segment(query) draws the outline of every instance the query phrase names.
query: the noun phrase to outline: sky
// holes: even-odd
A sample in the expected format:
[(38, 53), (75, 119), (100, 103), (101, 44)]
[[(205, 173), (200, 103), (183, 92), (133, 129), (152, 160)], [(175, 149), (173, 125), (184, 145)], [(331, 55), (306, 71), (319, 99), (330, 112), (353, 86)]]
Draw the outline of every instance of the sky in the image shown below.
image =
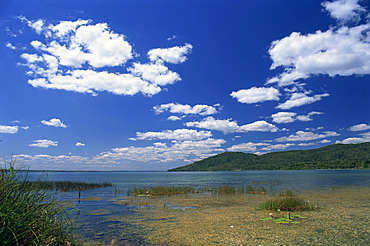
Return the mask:
[(314, 149), (337, 143), (352, 144), (370, 141), (370, 27), (369, 0), (318, 1), (314, 0), (188, 0), (184, 1), (114, 0), (10, 0), (0, 0), (0, 140), (0, 151), (5, 160), (16, 159), (18, 164), (37, 170), (96, 170), (163, 171), (188, 164), (227, 151), (261, 154), (278, 151)]

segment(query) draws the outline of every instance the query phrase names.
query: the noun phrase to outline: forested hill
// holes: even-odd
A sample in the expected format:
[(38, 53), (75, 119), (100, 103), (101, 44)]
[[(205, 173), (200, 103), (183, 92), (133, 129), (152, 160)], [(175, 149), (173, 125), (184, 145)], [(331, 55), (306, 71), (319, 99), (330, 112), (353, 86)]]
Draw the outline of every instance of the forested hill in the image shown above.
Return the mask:
[(316, 149), (306, 150), (300, 150), (273, 152), (261, 155), (239, 152), (225, 152), (184, 166), (168, 170), (169, 171), (232, 171), (255, 170), (298, 170), (321, 169), (342, 169), (355, 168), (357, 169), (370, 167), (370, 142), (356, 144), (335, 144)]

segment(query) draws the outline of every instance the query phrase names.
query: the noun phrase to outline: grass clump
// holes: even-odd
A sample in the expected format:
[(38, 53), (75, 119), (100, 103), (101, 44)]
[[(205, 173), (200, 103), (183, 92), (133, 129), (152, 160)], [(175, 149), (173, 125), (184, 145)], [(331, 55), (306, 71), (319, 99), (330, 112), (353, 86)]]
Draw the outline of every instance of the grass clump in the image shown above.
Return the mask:
[(40, 181), (28, 181), (22, 182), (22, 186), (23, 184), (25, 189), (32, 189), (30, 188), (37, 189), (53, 190), (68, 191), (85, 190), (99, 188), (104, 187), (113, 186), (112, 184), (108, 182), (96, 183), (78, 182), (66, 181), (44, 181), (38, 180)]
[(186, 187), (165, 186), (154, 186), (156, 187), (145, 188), (147, 187), (141, 188), (135, 188), (131, 190), (130, 188), (128, 191), (128, 195), (139, 196), (155, 196), (170, 195), (183, 194), (196, 193), (195, 188), (186, 186)]
[(0, 168), (0, 236), (0, 245), (9, 246), (33, 245), (42, 246), (54, 246), (75, 245), (75, 241), (67, 228), (71, 228), (71, 223), (66, 214), (63, 206), (55, 200), (51, 193), (45, 190), (39, 189), (37, 182), (30, 184), (34, 186), (26, 189), (24, 184), (25, 178), (18, 174), (14, 167), (16, 162), (11, 161), (8, 169), (4, 168)]
[(266, 210), (283, 211), (300, 211), (315, 210), (317, 207), (304, 199), (299, 197), (295, 195), (289, 190), (287, 191), (282, 191), (278, 197), (274, 199), (261, 204), (260, 204), (259, 208), (262, 209)]

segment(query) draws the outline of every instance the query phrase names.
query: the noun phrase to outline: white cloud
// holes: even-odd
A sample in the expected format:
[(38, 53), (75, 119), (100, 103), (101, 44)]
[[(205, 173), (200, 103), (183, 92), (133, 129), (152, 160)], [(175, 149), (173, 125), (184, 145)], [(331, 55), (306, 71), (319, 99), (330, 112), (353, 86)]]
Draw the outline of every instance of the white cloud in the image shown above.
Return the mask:
[(337, 0), (339, 1), (327, 2), (323, 2), (322, 5), (331, 15), (334, 18), (342, 22), (355, 21), (359, 21), (361, 12), (365, 12), (366, 10), (365, 8), (358, 4), (359, 0)]
[(297, 114), (298, 113), (290, 112), (279, 112), (272, 115), (271, 115), (273, 119), (273, 122), (280, 123), (290, 123), (295, 121), (295, 118), (294, 118)]
[(295, 144), (289, 143), (285, 144), (277, 144), (273, 145), (271, 144), (263, 148), (260, 149), (263, 151), (278, 150), (283, 150), (292, 146), (295, 146)]
[(85, 146), (85, 143), (77, 142), (75, 146), (79, 147), (84, 146)]
[(301, 115), (297, 116), (297, 119), (301, 121), (311, 121), (313, 120), (311, 116), (316, 115), (324, 114), (321, 112), (313, 111), (311, 112), (306, 115)]
[(337, 133), (332, 131), (327, 131), (321, 134), (310, 132), (301, 131), (297, 131), (296, 133), (291, 135), (287, 137), (281, 137), (276, 139), (276, 141), (280, 142), (295, 141), (307, 141), (325, 138), (330, 137), (338, 136), (341, 135)]
[(8, 48), (13, 49), (11, 50), (16, 50), (17, 48), (9, 42), (7, 42), (5, 46)]
[(370, 125), (364, 124), (359, 124), (357, 125), (352, 126), (348, 129), (351, 131), (361, 131), (368, 130), (370, 129)]
[(242, 89), (238, 91), (233, 91), (230, 95), (238, 100), (238, 102), (242, 103), (246, 103), (248, 104), (261, 102), (266, 101), (275, 100), (279, 100), (280, 92), (276, 89), (271, 87), (265, 88), (267, 87), (262, 87), (256, 88), (258, 87), (253, 87), (249, 89)]
[(265, 121), (257, 121), (252, 123), (240, 126), (237, 130), (237, 132), (248, 132), (252, 131), (269, 132), (277, 132), (278, 130), (278, 128), (276, 126)]
[(311, 116), (315, 115), (324, 114), (321, 112), (312, 111), (306, 115), (297, 115), (297, 113), (291, 112), (279, 112), (272, 115), (270, 116), (273, 118), (273, 122), (280, 123), (291, 123), (297, 120), (304, 121), (311, 121), (313, 120)]
[(156, 61), (158, 62), (145, 64), (135, 63), (134, 62), (133, 67), (128, 69), (132, 74), (138, 77), (141, 77), (143, 80), (148, 81), (154, 84), (162, 86), (175, 83), (177, 81), (181, 80), (180, 75), (175, 72), (171, 71), (165, 66), (164, 66), (162, 61)]
[(215, 130), (222, 131), (224, 134), (229, 133), (235, 132), (239, 127), (236, 121), (232, 121), (231, 119), (223, 120), (219, 120), (214, 118), (210, 116), (206, 118), (201, 121), (186, 122), (185, 125), (189, 127), (194, 127), (207, 129), (211, 130)]
[(49, 140), (43, 139), (41, 140), (35, 140), (34, 143), (29, 145), (30, 146), (35, 147), (39, 147), (46, 148), (52, 146), (58, 146), (58, 142), (56, 141)]
[(115, 148), (110, 151), (102, 153), (100, 155), (93, 158), (92, 162), (114, 162), (126, 159), (127, 160), (146, 162), (160, 162), (183, 161), (183, 160), (194, 161), (208, 157), (216, 152), (225, 151), (219, 147), (227, 141), (220, 139), (214, 139), (210, 138), (205, 140), (195, 141), (173, 141), (173, 145), (169, 146), (165, 143), (156, 143), (152, 146), (144, 147), (138, 147), (130, 146), (132, 147)]
[(42, 120), (41, 123), (48, 126), (59, 127), (64, 128), (68, 127), (68, 126), (64, 124), (61, 120), (56, 118), (51, 118), (53, 119), (48, 120), (50, 121)]
[(171, 115), (173, 116), (170, 116), (166, 119), (172, 121), (176, 121), (181, 120), (181, 118), (177, 116)]
[(180, 63), (185, 62), (187, 59), (186, 55), (190, 53), (193, 47), (191, 44), (186, 44), (183, 46), (177, 46), (169, 48), (161, 48), (153, 49), (148, 52), (148, 56), (151, 61), (156, 61), (160, 59), (166, 62), (177, 64)]
[(219, 120), (214, 118), (210, 116), (206, 118), (201, 121), (197, 121), (189, 122), (185, 123), (186, 126), (191, 127), (203, 128), (205, 129), (222, 131), (224, 134), (236, 132), (247, 132), (254, 131), (271, 132), (275, 132), (279, 129), (277, 127), (265, 121), (258, 121), (248, 124), (239, 126), (236, 121), (232, 121), (231, 119), (223, 120)]
[(306, 93), (293, 93), (290, 98), (290, 99), (283, 103), (279, 104), (276, 108), (283, 109), (290, 109), (294, 107), (297, 107), (302, 106), (308, 104), (315, 103), (313, 102), (319, 101), (324, 97), (326, 97), (330, 95), (327, 93), (322, 94), (318, 95), (311, 96), (307, 96)]
[(164, 139), (185, 140), (200, 140), (211, 137), (212, 135), (210, 131), (201, 131), (186, 129), (177, 129), (175, 130), (167, 130), (160, 132), (138, 132), (137, 131), (135, 140), (145, 140)]
[(370, 132), (365, 132), (367, 133), (358, 134), (363, 137), (353, 137), (345, 139), (341, 141), (336, 141), (336, 143), (349, 144), (353, 144), (366, 142), (370, 142)]
[(295, 144), (290, 143), (286, 144), (275, 144), (275, 145), (267, 143), (257, 143), (247, 142), (249, 143), (245, 143), (234, 145), (227, 149), (229, 151), (248, 152), (266, 151), (277, 150), (282, 150), (295, 145)]
[(337, 75), (342, 76), (361, 75), (370, 74), (370, 44), (368, 35), (370, 28), (370, 23), (353, 27), (342, 27), (338, 29), (331, 29), (324, 32), (318, 31), (312, 34), (304, 35), (294, 32), (289, 36), (273, 42), (269, 50), (270, 57), (273, 62), (271, 69), (282, 67), (286, 70), (274, 78), (269, 79), (267, 83), (278, 83), (279, 86), (284, 86), (296, 83), (296, 80), (308, 78), (312, 76), (321, 74), (333, 77)]
[(249, 142), (247, 143), (243, 143), (231, 146), (232, 147), (227, 148), (228, 151), (239, 152), (255, 152), (259, 146), (266, 146), (271, 144), (261, 143), (255, 143)]
[[(29, 42), (35, 50), (35, 54), (25, 53), (20, 56), (27, 62), (23, 65), (29, 68), (27, 75), (34, 77), (28, 81), (31, 86), (44, 88), (64, 90), (95, 95), (99, 92), (104, 91), (119, 95), (133, 95), (139, 93), (149, 96), (159, 93), (163, 87), (181, 80), (179, 74), (170, 70), (164, 65), (164, 61), (179, 63), (186, 60), (185, 55), (189, 53), (192, 45), (188, 44), (182, 47), (178, 46), (171, 48), (153, 51), (158, 57), (145, 65), (133, 61), (130, 67), (127, 62), (135, 58), (131, 43), (126, 42), (126, 36), (112, 32), (106, 23), (92, 24), (91, 20), (63, 21), (56, 25), (48, 24), (43, 20), (29, 21), (23, 17), (19, 18), (24, 21), (39, 34), (46, 36), (45, 43), (37, 40)], [(120, 72), (125, 64), (127, 72)]]
[(18, 126), (10, 126), (0, 125), (0, 133), (14, 134), (18, 132)]
[(191, 114), (206, 115), (210, 115), (218, 113), (218, 107), (221, 105), (217, 104), (216, 104), (212, 106), (200, 104), (192, 106), (186, 104), (172, 103), (167, 103), (169, 104), (164, 104), (156, 106), (153, 107), (154, 112), (157, 114), (164, 113), (162, 112), (168, 111), (172, 113), (181, 114)]

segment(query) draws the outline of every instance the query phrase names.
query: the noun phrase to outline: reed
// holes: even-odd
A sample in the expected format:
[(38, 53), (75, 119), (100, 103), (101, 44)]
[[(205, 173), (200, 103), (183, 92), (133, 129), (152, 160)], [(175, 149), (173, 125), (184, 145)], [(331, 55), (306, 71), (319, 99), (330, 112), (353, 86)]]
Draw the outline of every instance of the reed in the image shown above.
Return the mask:
[(128, 195), (139, 196), (155, 196), (168, 195), (183, 194), (194, 193), (196, 192), (195, 188), (186, 186), (185, 187), (165, 186), (157, 186), (148, 188), (147, 187), (141, 188), (137, 188), (137, 187), (131, 190), (130, 188), (128, 191)]
[(260, 209), (268, 210), (281, 211), (299, 211), (314, 210), (318, 207), (308, 201), (293, 194), (294, 193), (288, 190), (289, 191), (282, 191), (279, 195), (279, 197), (261, 204), (259, 205)]
[(33, 245), (42, 246), (48, 245), (53, 246), (76, 245), (75, 241), (71, 233), (72, 224), (68, 217), (63, 206), (57, 202), (50, 192), (39, 188), (37, 182), (25, 185), (25, 178), (17, 174), (15, 167), (15, 161), (10, 161), (8, 169), (1, 167), (0, 184), (0, 245), (9, 246)]
[(172, 195), (181, 194), (202, 193), (206, 193), (208, 192), (214, 194), (243, 194), (247, 193), (252, 194), (266, 194), (267, 190), (265, 187), (261, 186), (233, 187), (235, 186), (224, 185), (224, 186), (208, 188), (203, 188), (195, 189), (197, 188), (187, 186), (183, 187), (163, 186), (149, 187), (143, 187), (141, 188), (137, 187), (132, 189), (128, 189), (128, 196), (132, 195), (133, 196), (153, 196)]
[(40, 180), (36, 181), (25, 181), (21, 184), (23, 189), (38, 189), (53, 190), (68, 191), (85, 190), (98, 188), (112, 186), (112, 184), (107, 182), (97, 183), (78, 182), (66, 181), (43, 181)]

